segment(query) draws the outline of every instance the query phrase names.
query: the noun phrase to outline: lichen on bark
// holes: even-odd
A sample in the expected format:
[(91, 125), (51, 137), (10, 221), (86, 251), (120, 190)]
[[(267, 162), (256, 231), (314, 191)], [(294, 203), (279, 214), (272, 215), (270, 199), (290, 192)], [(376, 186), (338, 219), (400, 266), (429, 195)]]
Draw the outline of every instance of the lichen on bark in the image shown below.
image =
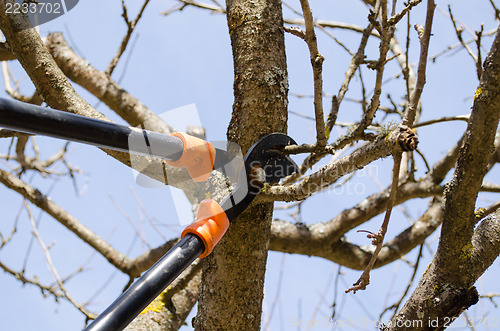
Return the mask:
[[(265, 135), (275, 132), (286, 132), (287, 112), (288, 75), (287, 75), (281, 2), (277, 0), (260, 0), (256, 1), (236, 0), (228, 0), (227, 5), (227, 18), (232, 47), (234, 64), (234, 100), (232, 117), (228, 129), (228, 140), (239, 144), (244, 154), (256, 140)], [(264, 280), (273, 204), (269, 202), (252, 205), (231, 224), (228, 231), (211, 255), (207, 257), (203, 267), (202, 286), (198, 305), (199, 309), (194, 324), (195, 330), (260, 330)]]

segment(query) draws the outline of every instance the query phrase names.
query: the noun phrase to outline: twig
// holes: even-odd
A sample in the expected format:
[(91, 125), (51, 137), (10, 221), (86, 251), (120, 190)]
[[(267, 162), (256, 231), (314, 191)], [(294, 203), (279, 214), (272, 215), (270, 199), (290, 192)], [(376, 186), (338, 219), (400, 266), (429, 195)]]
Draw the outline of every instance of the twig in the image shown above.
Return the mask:
[[(446, 48), (441, 51), (434, 54), (433, 56), (429, 57), (429, 61), (431, 61), (435, 62), (437, 58), (463, 45), (460, 42), (455, 44), (447, 46)], [(485, 33), (482, 34), (483, 37), (486, 36), (490, 37), (496, 34), (497, 28), (490, 30)], [(465, 44), (469, 44), (472, 43), (477, 42), (477, 38), (473, 38), (466, 41), (465, 40)]]
[(468, 326), (471, 331), (475, 331), (474, 322), (471, 321), (467, 313), (467, 311), (464, 311), (463, 313), (466, 321), (466, 325)]
[(296, 36), (304, 40), (306, 40), (306, 32), (301, 29), (297, 27), (284, 27), (284, 31)]
[(370, 104), (367, 110), (364, 114), (360, 123), (351, 134), (346, 136), (346, 140), (355, 139), (364, 132), (364, 131), (371, 123), (380, 104), (380, 97), (382, 90), (382, 85), (385, 65), (389, 48), (390, 42), (394, 34), (395, 28), (387, 23), (387, 0), (381, 0), (380, 11), (380, 18), (381, 24), (379, 25), (374, 16), (369, 16), (369, 19), (374, 28), (379, 28), (381, 37), (378, 63), (375, 67), (376, 72), (375, 85), (373, 95), (371, 99)]
[[(461, 44), (467, 51), (473, 60), (476, 66), (477, 66), (478, 61), (478, 57), (474, 54), (472, 50), (464, 41), (462, 36), (463, 28), (461, 27), (457, 27), (457, 25), (454, 17), (451, 10), (451, 6), (449, 4), (448, 7), (449, 16), (451, 20), (456, 33), (457, 37)], [(482, 73), (482, 67), (481, 69), (477, 71), (479, 81), (481, 79), (480, 72), (481, 70), (481, 75)]]
[(447, 117), (443, 117), (436, 119), (426, 121), (417, 123), (413, 125), (413, 128), (421, 127), (434, 124), (437, 123), (453, 121), (463, 121), (468, 122), (470, 117), (470, 115), (466, 114), (467, 115), (462, 115)]
[[(178, 0), (181, 2), (186, 5), (188, 5), (199, 8), (209, 10), (215, 13), (220, 13), (225, 15), (226, 11), (222, 6), (218, 5), (213, 5), (205, 3), (198, 2), (191, 0)], [(162, 15), (166, 15), (170, 13), (171, 12), (166, 11), (161, 13)]]
[(0, 260), (0, 269), (9, 274), (13, 276), (24, 284), (30, 284), (38, 287), (41, 291), (44, 296), (46, 296), (46, 291), (55, 297), (56, 301), (60, 298), (62, 298), (65, 296), (61, 292), (57, 291), (57, 289), (52, 286), (46, 285), (41, 284), (37, 277), (35, 275), (34, 279), (30, 279), (26, 277), (23, 271), (18, 272), (10, 268), (4, 264)]
[(284, 269), (285, 260), (286, 254), (282, 254), (282, 259), (281, 257), (279, 276), (276, 286), (276, 291), (275, 296), (270, 309), (269, 314), (265, 322), (264, 330), (270, 330), (270, 329), (269, 325), (272, 319), (274, 311), (278, 302), (280, 298), (280, 294), (283, 281)]
[(27, 201), (25, 199), (25, 207), (28, 213), (29, 218), (33, 229), (33, 233), (37, 240), (45, 256), (46, 262), (51, 272), (55, 278), (59, 288), (61, 291), (64, 297), (89, 319), (95, 319), (97, 316), (86, 309), (80, 304), (75, 301), (68, 293), (57, 271), (54, 266), (49, 252), (49, 248), (45, 244), (39, 235), (38, 230)]
[[(414, 79), (414, 73), (411, 67), (410, 68), (409, 59), (409, 52), (411, 40), (410, 36), (411, 30), (411, 24), (410, 13), (408, 13), (407, 18), (406, 41), (405, 50), (404, 55), (405, 53), (405, 66), (402, 68), (406, 85), (406, 101), (407, 105), (410, 104), (410, 98), (411, 92), (414, 87), (414, 84), (409, 80), (412, 78)], [(413, 73), (413, 77), (410, 77), (410, 72), (412, 72)]]
[[(42, 105), (43, 100), (36, 90), (31, 97), (25, 96), (20, 93), (18, 88), (19, 82), (15, 80), (8, 66), (7, 62), (3, 61), (1, 67), (2, 65), (2, 72), (4, 80), (4, 84), (6, 93), (13, 98), (20, 101), (37, 105)], [(15, 88), (12, 87), (11, 83), (11, 79), (14, 80)]]
[(130, 189), (132, 194), (134, 197), (140, 208), (142, 212), (153, 228), (162, 239), (165, 242), (169, 241), (168, 240), (163, 234), (153, 221), (149, 215), (141, 200), (133, 188), (132, 186)]
[[(369, 37), (372, 33), (374, 26), (371, 21), (368, 26), (362, 31), (363, 33), (360, 44), (356, 53), (353, 57), (347, 71), (343, 82), (337, 96), (332, 98), (332, 105), (326, 122), (325, 133), (327, 140), (336, 121), (340, 105), (348, 89), (350, 83), (356, 72), (364, 59), (365, 50)], [(316, 152), (307, 157), (303, 162), (300, 168), (300, 175), (304, 174), (309, 169), (326, 155), (326, 152), (322, 152), (316, 151)], [(356, 139), (352, 137), (346, 137), (334, 145), (333, 150), (340, 149), (348, 145)], [(378, 13), (382, 1), (378, 0), (375, 6), (375, 13)], [(306, 150), (314, 151), (314, 146), (304, 146)]]
[(485, 25), (481, 24), (481, 28), (480, 30), (475, 32), (477, 37), (476, 41), (477, 51), (477, 55), (476, 68), (479, 79), (481, 79), (481, 78), (483, 71), (482, 64), (481, 47), (481, 43), (482, 35), (484, 31), (484, 26)]
[[(427, 171), (428, 172), (432, 171), (431, 170), (430, 166), (426, 158), (422, 152), (417, 148), (415, 151), (417, 152), (422, 159), (426, 167)], [(413, 173), (415, 170), (416, 169), (413, 169)]]
[(428, 0), (425, 26), (421, 35), (419, 32), (420, 46), (420, 55), (417, 72), (417, 80), (412, 94), (410, 98), (410, 102), (406, 113), (402, 123), (411, 127), (415, 120), (418, 106), (426, 79), (426, 69), (429, 45), (432, 27), (434, 12), (436, 5), (434, 0)]
[(313, 70), (314, 82), (314, 104), (316, 124), (316, 133), (317, 145), (321, 148), (326, 145), (326, 139), (324, 118), (322, 98), (323, 81), (322, 76), (322, 68), (324, 57), (319, 53), (316, 36), (314, 29), (314, 25), (312, 13), (309, 5), (308, 0), (300, 0), (306, 27), (306, 33), (305, 40), (308, 46), (310, 54), (310, 59)]
[[(344, 97), (348, 89), (351, 80), (354, 76), (355, 73), (364, 60), (365, 50), (368, 40), (369, 36), (371, 35), (374, 28), (374, 23), (369, 23), (369, 25), (361, 32), (363, 32), (359, 47), (355, 55), (352, 59), (348, 69), (345, 75), (345, 77), (340, 89), (337, 95), (337, 99), (336, 103), (339, 105), (335, 106), (338, 108)], [(378, 1), (375, 7), (375, 13), (377, 13), (380, 7), (380, 1)], [(331, 113), (335, 111), (333, 107)]]
[(500, 293), (488, 293), (490, 294), (485, 294), (478, 296), (481, 298), (493, 298), (500, 297)]
[(145, 0), (145, 1), (134, 21), (130, 21), (128, 17), (127, 8), (124, 0), (122, 1), (123, 14), (122, 15), (127, 25), (127, 32), (123, 39), (121, 44), (115, 56), (110, 63), (105, 71), (108, 76), (111, 76), (119, 61), (122, 55), (126, 49), (132, 34), (146, 7), (151, 0)]
[(500, 193), (500, 185), (498, 184), (494, 184), (484, 181), (481, 187), (480, 191), (485, 192), (487, 192)]
[(332, 39), (341, 47), (348, 53), (349, 53), (351, 57), (354, 56), (354, 53), (348, 49), (346, 45), (343, 43), (337, 38), (329, 32), (326, 28), (319, 24), (315, 22), (315, 26), (325, 33), (328, 36)]
[(413, 284), (419, 265), (422, 256), (424, 244), (421, 244), (419, 250), (416, 262), (415, 263), (412, 275), (403, 294), (397, 302), (384, 310), (380, 315), (381, 318), (385, 312), (392, 309), (394, 310), (393, 317), (391, 317), (391, 319), (396, 315), (399, 309), (399, 308), (410, 289)]
[(338, 286), (338, 282), (342, 274), (341, 271), (342, 266), (339, 263), (338, 267), (334, 283), (334, 293), (332, 307), (332, 313), (331, 318), (334, 319), (336, 314), (337, 308), (337, 302)]
[(499, 20), (500, 20), (500, 11), (496, 5), (495, 4), (493, 0), (489, 0), (489, 1), (493, 8), (495, 12), (496, 19)]
[(389, 198), (387, 209), (382, 226), (377, 233), (371, 233), (366, 237), (373, 239), (372, 244), (376, 246), (371, 259), (366, 268), (363, 272), (358, 281), (353, 284), (353, 286), (345, 291), (346, 293), (353, 292), (354, 294), (359, 290), (364, 290), (369, 283), (369, 275), (382, 248), (385, 235), (387, 231), (390, 215), (396, 199), (396, 195), (398, 188), (399, 174), (401, 163), (402, 151), (396, 151), (393, 156), (394, 158), (394, 162), (392, 174), (392, 179), (391, 192)]
[(130, 261), (130, 259), (116, 250), (110, 245), (83, 225), (70, 214), (38, 190), (11, 174), (5, 171), (0, 169), (0, 183), (20, 194), (38, 207), (43, 210), (93, 248), (109, 261), (113, 266), (122, 271), (127, 273)]
[(173, 132), (172, 128), (165, 123), (159, 116), (149, 109), (142, 103), (121, 87), (118, 83), (103, 72), (98, 70), (87, 61), (78, 55), (71, 49), (61, 33), (50, 33), (47, 38), (46, 45), (57, 64), (68, 78), (81, 86), (105, 104), (132, 126), (137, 126), (146, 123), (149, 130), (167, 134)]
[(483, 220), (485, 217), (493, 213), (499, 209), (500, 207), (500, 200), (495, 203), (485, 208), (480, 208), (473, 214), (475, 214), (475, 218), (476, 224)]
[(412, 8), (416, 6), (422, 2), (422, 0), (411, 0), (413, 1), (409, 1), (409, 2), (405, 8), (399, 13), (393, 16), (388, 20), (388, 24), (394, 25), (398, 23)]
[(143, 247), (148, 247), (146, 248), (151, 249), (151, 247), (144, 236), (135, 225), (132, 219), (120, 206), (116, 201), (110, 193), (109, 197), (112, 203), (117, 210), (128, 222), (136, 234), (138, 238), (140, 238)]

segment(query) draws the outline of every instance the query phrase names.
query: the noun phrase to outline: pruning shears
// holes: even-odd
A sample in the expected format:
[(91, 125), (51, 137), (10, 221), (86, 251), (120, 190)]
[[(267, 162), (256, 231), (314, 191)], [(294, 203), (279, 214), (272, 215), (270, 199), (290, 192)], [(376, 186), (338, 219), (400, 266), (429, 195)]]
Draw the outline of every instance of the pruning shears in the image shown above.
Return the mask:
[[(181, 234), (181, 239), (161, 258), (123, 293), (87, 327), (84, 331), (107, 331), (122, 330), (197, 258), (203, 258), (210, 254), (215, 246), (226, 232), (231, 222), (248, 207), (261, 190), (264, 184), (274, 182), (299, 170), (297, 164), (282, 152), (281, 147), (296, 144), (293, 139), (283, 133), (273, 133), (261, 138), (249, 149), (237, 171), (238, 184), (220, 204), (212, 199), (203, 200), (200, 204), (195, 222), (187, 226)], [(170, 166), (186, 168), (193, 181), (202, 182), (208, 180), (212, 170), (224, 170), (234, 157), (229, 152), (214, 147), (211, 143), (184, 133), (177, 132), (170, 135), (120, 125), (52, 109), (0, 98), (0, 126), (5, 128), (30, 134), (38, 134), (95, 145), (109, 149), (164, 159)], [(130, 144), (131, 138), (144, 140), (146, 144)], [(154, 146), (163, 148), (150, 148)]]

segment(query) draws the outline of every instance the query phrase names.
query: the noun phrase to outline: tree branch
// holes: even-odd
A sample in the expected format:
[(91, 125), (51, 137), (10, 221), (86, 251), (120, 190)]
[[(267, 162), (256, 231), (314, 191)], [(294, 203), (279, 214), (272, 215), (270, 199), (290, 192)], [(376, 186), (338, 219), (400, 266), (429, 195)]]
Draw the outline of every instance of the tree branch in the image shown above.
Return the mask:
[(417, 72), (417, 79), (415, 87), (411, 96), (409, 105), (402, 123), (411, 127), (416, 118), (417, 108), (419, 104), (421, 95), (427, 78), (425, 77), (429, 45), (432, 27), (435, 6), (434, 0), (428, 0), (425, 26), (423, 30), (423, 35), (419, 35), (420, 43), (420, 55)]
[(366, 237), (373, 239), (372, 245), (375, 245), (375, 249), (369, 262), (359, 279), (352, 285), (354, 286), (344, 291), (347, 293), (352, 291), (355, 294), (359, 290), (365, 290), (367, 285), (369, 284), (369, 275), (375, 263), (382, 248), (385, 235), (387, 231), (392, 209), (395, 203), (398, 188), (400, 168), (401, 166), (402, 151), (396, 151), (393, 156), (394, 158), (394, 163), (392, 173), (392, 178), (391, 189), (387, 205), (386, 213), (381, 227), (377, 233), (371, 233)]
[(43, 252), (48, 266), (55, 279), (62, 294), (67, 300), (88, 318), (93, 319), (97, 318), (95, 314), (90, 312), (82, 305), (78, 303), (70, 296), (65, 287), (53, 263), (49, 252), (49, 248), (45, 244), (39, 234), (37, 228), (36, 223), (32, 215), (28, 204), (25, 199), (25, 207), (28, 212), (30, 221), (33, 229), (33, 233), (37, 240)]
[(415, 150), (418, 140), (412, 130), (404, 126), (400, 126), (387, 134), (380, 134), (376, 140), (363, 146), (355, 151), (351, 154), (323, 167), (300, 182), (289, 186), (273, 186), (265, 188), (265, 194), (258, 198), (267, 201), (295, 201), (304, 199), (330, 185), (344, 175), (351, 173), (364, 167), (375, 160), (385, 157), (391, 154), (395, 146), (400, 146), (404, 141), (408, 142)]
[(124, 0), (122, 0), (123, 14), (124, 19), (127, 26), (127, 32), (122, 41), (117, 53), (110, 63), (105, 71), (105, 75), (111, 76), (127, 46), (131, 36), (134, 30), (144, 11), (150, 0), (145, 0), (137, 16), (133, 22), (128, 19), (127, 10)]
[[(484, 226), (474, 231), (476, 220), (474, 212), (476, 201), (489, 161), (494, 150), (495, 135), (500, 116), (499, 110), (500, 104), (500, 28), (484, 64), (484, 71), (475, 98), (469, 123), (453, 176), (445, 193), (446, 200), (441, 235), (437, 252), (433, 260), (413, 294), (401, 310), (393, 319), (389, 330), (396, 330), (395, 325), (404, 325), (405, 321), (422, 321), (426, 326), (428, 321), (438, 318), (442, 325), (445, 317), (456, 317), (469, 307), (477, 302), (478, 296), (474, 283), (499, 254), (500, 240), (484, 243), (485, 238), (492, 239), (481, 229), (487, 229), (490, 236), (498, 236), (497, 216), (488, 219)], [(484, 253), (484, 262), (479, 263), (476, 258)], [(484, 249), (483, 244), (488, 248), (489, 252), (479, 253)], [(428, 302), (428, 297), (435, 298)], [(424, 326), (424, 330), (431, 328)]]
[(76, 54), (69, 46), (61, 33), (50, 33), (47, 38), (47, 47), (59, 67), (67, 77), (87, 90), (114, 111), (128, 123), (132, 126), (138, 126), (144, 123), (150, 130), (162, 133), (169, 133), (173, 132), (172, 128), (166, 124), (163, 120), (149, 109), (137, 99), (124, 90), (117, 82), (112, 79), (104, 72), (98, 70), (85, 60)]
[(105, 241), (82, 224), (70, 214), (39, 191), (10, 173), (0, 169), (0, 183), (20, 194), (39, 208), (43, 210), (93, 248), (105, 258), (114, 266), (125, 273), (129, 273), (127, 268), (130, 263), (128, 258), (117, 251)]
[(309, 6), (308, 0), (300, 0), (305, 21), (306, 31), (305, 40), (308, 46), (310, 54), (310, 59), (313, 70), (314, 82), (314, 104), (316, 125), (317, 145), (321, 148), (325, 146), (327, 139), (325, 133), (325, 124), (324, 120), (322, 95), (323, 91), (322, 68), (324, 57), (320, 54), (318, 49), (316, 35), (315, 35), (313, 18), (311, 10)]
[[(348, 243), (343, 237), (346, 233), (385, 211), (389, 200), (389, 188), (367, 198), (353, 207), (345, 210), (328, 222), (305, 225), (301, 223), (294, 224), (280, 220), (274, 220), (272, 226), (272, 234), (269, 249), (289, 253), (321, 257), (355, 270), (363, 270), (372, 256), (373, 251)], [(441, 222), (439, 215), (440, 205), (431, 205), (428, 211), (411, 227), (403, 232), (397, 239), (387, 242), (382, 249), (375, 265), (376, 268), (391, 262), (420, 244)], [(423, 180), (417, 183), (404, 183), (398, 189), (395, 205), (399, 205), (411, 199), (442, 195), (443, 188), (435, 185), (430, 181)], [(430, 223), (433, 228), (426, 226)]]

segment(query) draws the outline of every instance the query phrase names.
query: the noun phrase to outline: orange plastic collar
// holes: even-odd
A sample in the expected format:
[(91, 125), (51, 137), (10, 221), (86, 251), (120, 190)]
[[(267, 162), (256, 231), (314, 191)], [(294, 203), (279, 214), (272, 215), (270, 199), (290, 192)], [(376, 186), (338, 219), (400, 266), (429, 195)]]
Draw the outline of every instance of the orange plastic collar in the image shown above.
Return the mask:
[(188, 233), (196, 234), (203, 242), (206, 250), (198, 257), (203, 258), (210, 254), (229, 227), (229, 220), (224, 211), (217, 202), (211, 199), (206, 199), (201, 202), (197, 214), (197, 221), (185, 228), (181, 235), (182, 238)]
[(197, 182), (207, 181), (213, 169), (215, 158), (215, 148), (209, 143), (199, 138), (194, 137), (185, 133), (175, 132), (170, 135), (180, 138), (182, 141), (184, 146), (183, 153), (180, 159), (176, 161), (165, 161), (170, 165), (176, 167), (182, 167), (186, 168), (192, 179)]

